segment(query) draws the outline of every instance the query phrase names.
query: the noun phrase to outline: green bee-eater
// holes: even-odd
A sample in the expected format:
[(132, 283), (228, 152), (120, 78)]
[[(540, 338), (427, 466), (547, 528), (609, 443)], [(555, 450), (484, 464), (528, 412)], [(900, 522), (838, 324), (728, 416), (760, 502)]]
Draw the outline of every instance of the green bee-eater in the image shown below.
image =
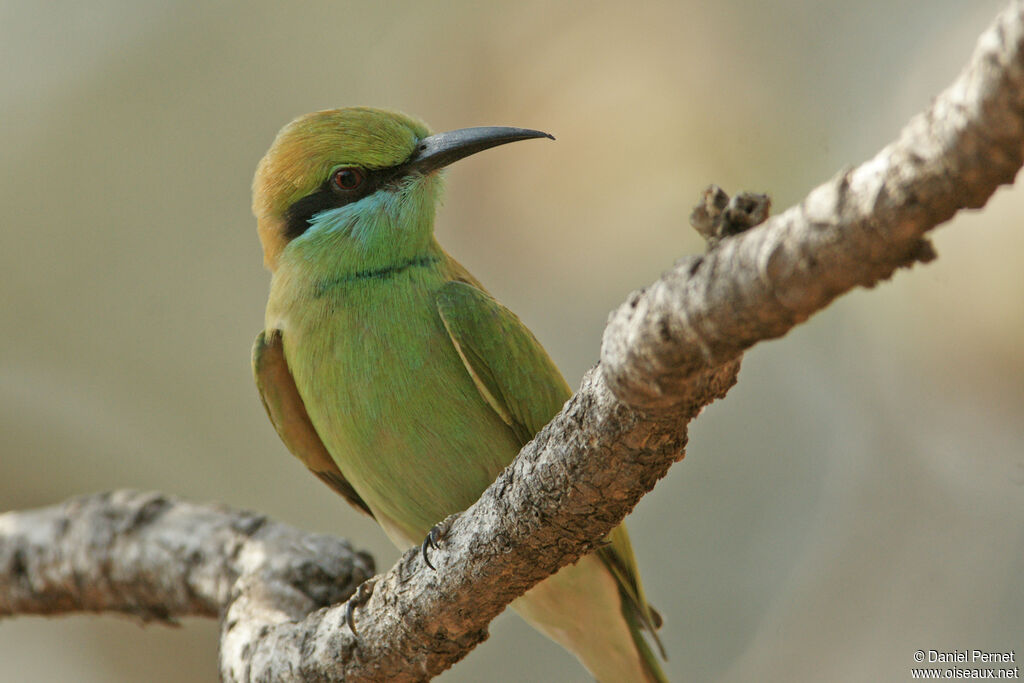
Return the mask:
[[(256, 381), (269, 415), (284, 443), (305, 465), (355, 507), (372, 516), (400, 549), (415, 546), (445, 517), (470, 506), (527, 441), (557, 413), (572, 392), (532, 333), (438, 244), (433, 233), (435, 210), (443, 188), (439, 169), (473, 153), (512, 141), (551, 136), (537, 131), (499, 127), (470, 128), (432, 135), (423, 123), (397, 113), (369, 108), (350, 108), (306, 114), (284, 127), (259, 165), (253, 187), (253, 204), (266, 265), (273, 272), (264, 328), (252, 351)], [(654, 631), (659, 618), (646, 601), (626, 529), (621, 525), (610, 534), (608, 544), (535, 586), (511, 605), (527, 621), (572, 652), (602, 682), (665, 680), (640, 630)]]

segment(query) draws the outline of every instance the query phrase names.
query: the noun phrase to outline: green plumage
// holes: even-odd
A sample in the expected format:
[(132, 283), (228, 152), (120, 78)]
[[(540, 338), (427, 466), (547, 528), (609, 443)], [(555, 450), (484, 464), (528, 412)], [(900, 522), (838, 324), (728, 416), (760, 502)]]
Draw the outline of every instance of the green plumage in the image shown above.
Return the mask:
[[(265, 328), (254, 349), (254, 368), (267, 411), (289, 449), (352, 504), (372, 514), (399, 547), (417, 546), (433, 525), (472, 504), (529, 439), (560, 410), (571, 391), (545, 351), (518, 318), (492, 298), (468, 272), (442, 250), (433, 237), (433, 217), (441, 186), (437, 172), (418, 173), (414, 164), (425, 130), (397, 114), (361, 109), (317, 113), (315, 126), (292, 126), (294, 136), (282, 131), (259, 171), (277, 174), (284, 163), (274, 152), (279, 147), (294, 157), (309, 129), (322, 130), (333, 120), (347, 130), (385, 119), (389, 153), (413, 169), (394, 176), (366, 176), (367, 184), (388, 177), (388, 185), (368, 188), (365, 195), (337, 192), (338, 202), (311, 215), (303, 234), (275, 243), (274, 226), (284, 226), (297, 184), (331, 197), (330, 177), (305, 179), (282, 186), (287, 200), (262, 195), (254, 198), (268, 262), (274, 270)], [(624, 525), (611, 533), (608, 546), (535, 587), (512, 605), (537, 627), (574, 652), (600, 680), (660, 680), (664, 677), (639, 632), (641, 626), (653, 632), (658, 618), (646, 602)], [(336, 170), (339, 163), (359, 165), (359, 160), (341, 136), (334, 149), (308, 145), (326, 159), (303, 160), (302, 168)], [(256, 192), (273, 192), (274, 180), (257, 175)], [(376, 133), (364, 131), (353, 138), (362, 145)]]

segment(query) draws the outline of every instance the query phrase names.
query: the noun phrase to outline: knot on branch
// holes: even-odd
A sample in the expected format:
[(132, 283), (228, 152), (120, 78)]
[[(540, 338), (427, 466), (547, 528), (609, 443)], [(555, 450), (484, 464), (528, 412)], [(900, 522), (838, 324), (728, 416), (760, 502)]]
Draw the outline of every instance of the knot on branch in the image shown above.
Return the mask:
[(770, 197), (766, 194), (743, 192), (731, 198), (717, 185), (712, 184), (707, 187), (703, 193), (700, 201), (694, 208), (690, 216), (690, 225), (707, 240), (708, 251), (717, 247), (721, 240), (745, 231), (765, 221), (768, 217), (771, 207)]

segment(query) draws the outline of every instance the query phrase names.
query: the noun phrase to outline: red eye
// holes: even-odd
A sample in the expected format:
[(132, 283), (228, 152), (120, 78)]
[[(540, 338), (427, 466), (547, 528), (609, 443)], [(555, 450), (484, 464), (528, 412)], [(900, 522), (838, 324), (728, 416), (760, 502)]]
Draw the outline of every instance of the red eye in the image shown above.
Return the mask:
[(349, 191), (357, 189), (364, 182), (364, 175), (361, 169), (354, 167), (346, 167), (338, 170), (334, 173), (333, 180), (334, 184), (341, 190)]

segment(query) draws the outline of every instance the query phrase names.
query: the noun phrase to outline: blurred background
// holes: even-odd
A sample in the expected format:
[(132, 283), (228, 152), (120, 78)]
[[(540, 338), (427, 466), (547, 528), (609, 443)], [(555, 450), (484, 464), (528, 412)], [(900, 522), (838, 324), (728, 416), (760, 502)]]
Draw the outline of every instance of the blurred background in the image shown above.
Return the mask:
[[(388, 568), (398, 556), (382, 534), (288, 456), (264, 415), (250, 375), (249, 346), (261, 327), (268, 281), (249, 208), (251, 174), (278, 129), (297, 114), (354, 103), (396, 108), (421, 117), (437, 130), (488, 124), (542, 128), (559, 138), (491, 151), (453, 166), (438, 223), (440, 240), (537, 333), (574, 386), (595, 361), (607, 312), (682, 256), (704, 249), (685, 219), (706, 184), (770, 193), (779, 212), (843, 167), (868, 159), (954, 78), (1003, 0), (728, 0), (677, 2), (364, 3), (30, 2), (0, 2), (0, 211), (1, 317), (8, 322), (0, 341), (0, 510), (49, 505), (80, 493), (130, 487), (255, 509), (301, 528), (347, 536)], [(1024, 189), (1002, 189), (983, 211), (964, 214), (934, 234), (939, 260), (841, 300), (786, 337), (751, 350), (737, 386), (693, 424), (687, 457), (638, 506), (629, 522), (649, 595), (664, 615), (669, 674), (692, 681), (904, 680), (917, 649), (1021, 650), (1024, 621), (1024, 321)], [(0, 681), (216, 681), (217, 627), (198, 619), (172, 630), (108, 616), (9, 619), (0, 623)], [(494, 622), (491, 637), (441, 681), (588, 681), (576, 661), (508, 613)]]

